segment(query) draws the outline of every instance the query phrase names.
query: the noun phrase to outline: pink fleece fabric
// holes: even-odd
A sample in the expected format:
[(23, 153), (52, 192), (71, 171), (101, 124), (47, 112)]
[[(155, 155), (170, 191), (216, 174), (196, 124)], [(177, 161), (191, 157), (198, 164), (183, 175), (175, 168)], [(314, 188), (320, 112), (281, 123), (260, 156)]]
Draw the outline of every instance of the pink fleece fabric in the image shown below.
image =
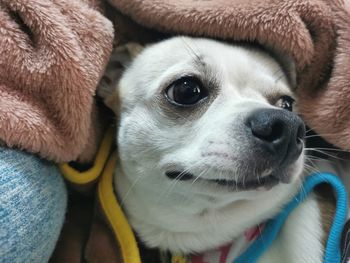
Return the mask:
[[(56, 161), (91, 160), (96, 150), (100, 130), (94, 98), (95, 90), (110, 55), (114, 36), (112, 23), (103, 15), (104, 0), (0, 0), (0, 141), (10, 147), (16, 147), (37, 153), (42, 157)], [(108, 16), (115, 24), (115, 42), (142, 39), (142, 34), (149, 42), (153, 31), (155, 40), (160, 34), (181, 34), (212, 37), (228, 41), (253, 41), (291, 56), (296, 63), (298, 82), (299, 110), (306, 123), (330, 142), (344, 149), (350, 149), (350, 7), (349, 0), (178, 0), (107, 0), (117, 11), (108, 8)]]
[(112, 48), (114, 34), (112, 24), (97, 9), (101, 7), (98, 1), (84, 2), (77, 0), (0, 0), (0, 140), (8, 146), (20, 148), (36, 153), (45, 158), (57, 161), (69, 161), (77, 159), (84, 161), (90, 160), (96, 152), (98, 133), (98, 123), (96, 119), (97, 112), (93, 97), (99, 80), (103, 72)]

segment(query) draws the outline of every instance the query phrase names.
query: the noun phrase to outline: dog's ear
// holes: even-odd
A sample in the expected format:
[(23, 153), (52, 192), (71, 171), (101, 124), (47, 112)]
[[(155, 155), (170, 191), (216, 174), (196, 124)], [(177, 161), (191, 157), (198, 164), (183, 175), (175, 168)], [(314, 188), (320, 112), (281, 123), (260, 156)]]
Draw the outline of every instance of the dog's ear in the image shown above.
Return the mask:
[(297, 75), (295, 63), (293, 59), (291, 57), (284, 54), (277, 54), (278, 58), (278, 61), (281, 65), (283, 70), (287, 77), (289, 83), (293, 90), (295, 90), (297, 86)]
[(120, 105), (118, 93), (118, 84), (123, 72), (130, 64), (133, 59), (141, 52), (144, 47), (137, 43), (128, 43), (114, 49), (112, 53), (104, 74), (97, 88), (97, 96), (102, 98), (106, 106), (113, 110), (118, 116), (119, 112), (119, 107)]
[(283, 73), (287, 78), (289, 84), (293, 91), (294, 90), (295, 90), (297, 86), (297, 75), (295, 62), (291, 55), (283, 51), (275, 49), (273, 47), (266, 45), (262, 46), (259, 46), (273, 58), (277, 61), (281, 68), (283, 72)]
[(293, 90), (295, 90), (297, 85), (297, 75), (295, 63), (294, 59), (289, 55), (284, 52), (271, 49), (272, 48), (267, 48), (267, 50), (277, 61), (280, 65), (283, 71), (283, 72), (286, 76), (290, 86), (291, 86)]

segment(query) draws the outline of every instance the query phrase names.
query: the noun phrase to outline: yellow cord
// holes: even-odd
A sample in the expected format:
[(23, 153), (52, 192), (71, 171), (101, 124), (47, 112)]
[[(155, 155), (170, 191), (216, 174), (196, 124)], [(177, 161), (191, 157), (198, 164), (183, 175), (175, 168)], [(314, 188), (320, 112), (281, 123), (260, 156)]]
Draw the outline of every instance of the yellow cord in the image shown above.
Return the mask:
[(101, 205), (104, 212), (112, 228), (116, 238), (120, 246), (123, 260), (124, 263), (141, 263), (141, 259), (139, 253), (139, 251), (134, 234), (120, 206), (117, 201), (114, 191), (113, 186), (113, 175), (114, 175), (117, 158), (116, 152), (113, 154), (108, 162), (100, 180), (98, 186), (98, 194)]
[(185, 257), (181, 256), (172, 256), (172, 258), (171, 263), (186, 263), (188, 262)]
[(114, 129), (110, 128), (107, 132), (102, 141), (99, 149), (95, 158), (93, 167), (86, 171), (81, 172), (71, 167), (68, 163), (64, 163), (59, 165), (60, 170), (63, 176), (69, 181), (76, 184), (86, 184), (92, 182), (98, 178), (101, 174), (106, 163), (112, 147), (113, 145), (113, 141), (115, 136)]

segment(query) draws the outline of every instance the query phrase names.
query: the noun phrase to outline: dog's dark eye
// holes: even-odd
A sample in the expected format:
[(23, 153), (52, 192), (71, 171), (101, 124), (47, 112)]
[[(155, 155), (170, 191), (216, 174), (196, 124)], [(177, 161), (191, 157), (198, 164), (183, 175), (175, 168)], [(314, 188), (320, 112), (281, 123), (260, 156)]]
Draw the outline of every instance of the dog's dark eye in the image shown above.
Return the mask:
[(183, 77), (170, 84), (166, 90), (165, 93), (167, 100), (176, 105), (181, 106), (190, 106), (194, 105), (204, 98), (208, 96), (208, 92), (199, 79), (194, 77)]
[(277, 101), (277, 106), (282, 108), (283, 109), (290, 111), (293, 111), (293, 107), (294, 99), (292, 97), (288, 96), (284, 95), (286, 96), (279, 97), (281, 98)]

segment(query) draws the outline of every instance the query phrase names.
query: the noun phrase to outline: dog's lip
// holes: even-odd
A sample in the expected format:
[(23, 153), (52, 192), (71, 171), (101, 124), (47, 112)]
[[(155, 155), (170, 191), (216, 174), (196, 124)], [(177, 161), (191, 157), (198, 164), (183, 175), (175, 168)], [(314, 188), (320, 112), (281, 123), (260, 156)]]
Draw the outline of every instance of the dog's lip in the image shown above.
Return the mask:
[(196, 178), (196, 176), (191, 173), (182, 171), (169, 171), (165, 173), (168, 178), (173, 180), (186, 181), (190, 181), (197, 180), (204, 181), (216, 184), (220, 186), (225, 187), (232, 189), (243, 190), (252, 190), (263, 187), (263, 188), (270, 189), (278, 183), (283, 181), (281, 177), (276, 176), (274, 173), (261, 177), (251, 180), (243, 181), (245, 180), (239, 181), (227, 179), (220, 179)]
[(244, 181), (244, 180), (240, 181), (221, 179), (208, 180), (208, 181), (212, 181), (218, 184), (218, 185), (236, 189), (243, 190), (252, 190), (263, 187), (263, 188), (270, 189), (274, 186), (281, 182), (280, 178), (274, 175), (275, 174), (271, 174), (269, 175), (251, 180)]
[(192, 174), (187, 172), (181, 171), (168, 171), (165, 173), (168, 178), (173, 180), (186, 181), (194, 179), (196, 177)]

